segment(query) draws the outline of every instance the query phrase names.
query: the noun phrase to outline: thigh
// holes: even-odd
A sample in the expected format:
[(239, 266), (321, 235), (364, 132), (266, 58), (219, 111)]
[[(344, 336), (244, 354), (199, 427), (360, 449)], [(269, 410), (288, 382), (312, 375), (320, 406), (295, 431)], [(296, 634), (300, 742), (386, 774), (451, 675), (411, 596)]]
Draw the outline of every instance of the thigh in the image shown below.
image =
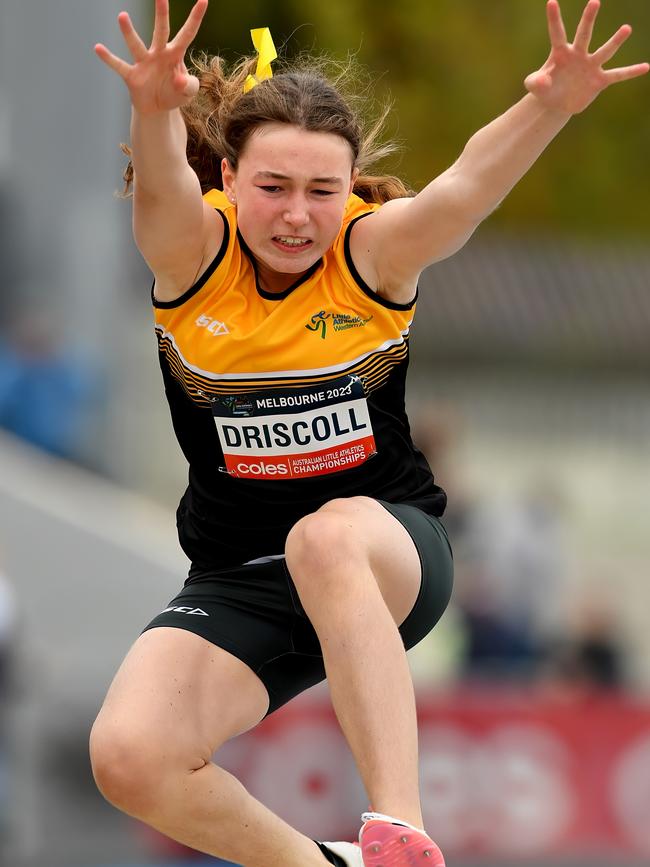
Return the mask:
[[(303, 586), (318, 587), (317, 574), (320, 566), (335, 574), (343, 574), (357, 563), (368, 563), (387, 606), (400, 628), (407, 647), (411, 647), (429, 632), (445, 610), (451, 594), (453, 575), (452, 554), (447, 536), (441, 521), (408, 504), (391, 504), (365, 497), (353, 497), (332, 500), (296, 525), (294, 538), (289, 540), (287, 551), (295, 543), (305, 556), (288, 556), (287, 565), (294, 570), (293, 579)], [(298, 570), (306, 571), (308, 575), (299, 575)]]
[[(353, 497), (332, 500), (323, 506), (316, 515), (337, 516), (341, 522), (341, 531), (335, 529), (331, 546), (339, 551), (342, 558), (347, 556), (346, 545), (342, 544), (346, 537), (350, 546), (354, 548), (355, 554), (362, 554), (369, 563), (385, 602), (397, 624), (401, 624), (412, 609), (420, 592), (422, 573), (422, 565), (418, 550), (411, 535), (402, 522), (379, 501), (366, 497)], [(341, 541), (337, 543), (337, 536), (341, 532)], [(329, 545), (325, 537), (324, 545)]]
[(161, 627), (170, 627), (199, 635), (212, 645), (226, 651), (250, 669), (264, 686), (268, 697), (268, 713), (272, 712), (298, 694), (325, 678), (318, 640), (300, 605), (283, 558), (277, 558), (264, 562), (220, 569), (207, 566), (193, 566), (186, 584), (164, 611), (157, 615), (147, 627), (147, 631), (157, 631)]
[(382, 501), (382, 505), (407, 531), (417, 551), (421, 566), (421, 582), (419, 592), (415, 602), (406, 619), (400, 623), (400, 632), (406, 648), (411, 648), (429, 633), (438, 621), (448, 606), (453, 588), (453, 558), (452, 551), (446, 530), (439, 519), (407, 504), (390, 504)]
[(162, 627), (144, 632), (137, 640), (125, 658), (110, 687), (98, 719), (104, 734), (128, 730), (131, 735), (166, 744), (166, 750), (185, 760), (187, 756), (200, 767), (224, 741), (256, 725), (263, 717), (268, 707), (268, 695), (263, 684), (248, 666), (226, 650), (189, 631), (172, 627)]

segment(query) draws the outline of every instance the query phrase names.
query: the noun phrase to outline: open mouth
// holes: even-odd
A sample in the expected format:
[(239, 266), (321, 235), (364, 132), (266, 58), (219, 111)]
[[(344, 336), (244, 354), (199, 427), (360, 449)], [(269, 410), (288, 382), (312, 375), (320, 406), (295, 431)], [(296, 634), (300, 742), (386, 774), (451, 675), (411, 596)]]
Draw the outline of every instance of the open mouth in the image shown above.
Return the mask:
[(311, 246), (314, 242), (310, 239), (288, 236), (273, 236), (272, 240), (274, 244), (284, 250), (291, 251), (299, 251), (304, 250)]

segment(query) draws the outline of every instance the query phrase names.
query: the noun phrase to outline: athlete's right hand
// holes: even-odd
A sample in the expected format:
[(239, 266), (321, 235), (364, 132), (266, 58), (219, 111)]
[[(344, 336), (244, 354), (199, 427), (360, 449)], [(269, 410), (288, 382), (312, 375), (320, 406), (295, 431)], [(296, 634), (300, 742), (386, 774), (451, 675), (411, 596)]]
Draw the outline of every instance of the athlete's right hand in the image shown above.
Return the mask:
[(173, 39), (169, 40), (170, 29), (168, 0), (156, 0), (154, 28), (151, 44), (148, 49), (136, 31), (127, 12), (121, 12), (118, 17), (119, 26), (134, 63), (130, 64), (113, 54), (102, 44), (95, 45), (96, 55), (120, 76), (128, 88), (133, 106), (141, 114), (153, 114), (172, 110), (190, 102), (199, 90), (199, 82), (196, 77), (189, 74), (184, 62), (185, 53), (198, 31), (208, 5), (208, 0), (197, 0), (184, 24)]

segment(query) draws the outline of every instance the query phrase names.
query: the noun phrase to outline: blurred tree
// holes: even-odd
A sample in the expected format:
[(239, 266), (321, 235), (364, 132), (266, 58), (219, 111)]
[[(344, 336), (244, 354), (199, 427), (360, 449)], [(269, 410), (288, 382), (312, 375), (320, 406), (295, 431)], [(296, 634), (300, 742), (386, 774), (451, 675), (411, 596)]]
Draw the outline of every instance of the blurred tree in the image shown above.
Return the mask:
[[(250, 51), (249, 28), (270, 25), (277, 45), (289, 56), (303, 50), (324, 51), (342, 59), (352, 53), (375, 77), (378, 98), (390, 94), (395, 104), (394, 126), (386, 131), (406, 143), (401, 161), (388, 167), (418, 188), (453, 162), (469, 135), (524, 94), (523, 78), (544, 62), (548, 49), (544, 0), (499, 0), (498, 4), (477, 0), (411, 0), (402, 4), (381, 0), (330, 0), (326, 3), (280, 0), (272, 4), (256, 0), (242, 0), (234, 7), (212, 0), (196, 46), (232, 58)], [(645, 109), (650, 81), (646, 78), (621, 85), (601, 98), (567, 128), (490, 221), (492, 226), (516, 229), (524, 224), (530, 231), (645, 235), (650, 227), (648, 149), (650, 142), (650, 114)], [(614, 66), (650, 59), (650, 4), (634, 0), (604, 0), (592, 44), (604, 42), (621, 23), (631, 22), (635, 31), (614, 62)], [(568, 34), (573, 34), (585, 0), (561, 0)], [(172, 0), (173, 27), (178, 27), (192, 6), (192, 0)]]

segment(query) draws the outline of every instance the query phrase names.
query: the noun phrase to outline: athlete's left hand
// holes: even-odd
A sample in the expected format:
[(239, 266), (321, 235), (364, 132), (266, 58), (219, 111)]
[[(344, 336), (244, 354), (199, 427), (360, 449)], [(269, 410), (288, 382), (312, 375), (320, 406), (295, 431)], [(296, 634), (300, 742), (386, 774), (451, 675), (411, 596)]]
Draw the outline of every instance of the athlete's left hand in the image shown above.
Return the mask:
[(644, 63), (604, 70), (602, 65), (611, 60), (633, 31), (627, 24), (620, 27), (612, 37), (593, 53), (589, 52), (594, 26), (600, 7), (600, 0), (589, 0), (579, 23), (573, 43), (568, 42), (558, 0), (547, 0), (547, 19), (551, 45), (551, 52), (544, 66), (525, 79), (525, 88), (549, 109), (568, 114), (575, 114), (584, 110), (601, 92), (612, 84), (641, 76), (650, 71), (650, 64)]

